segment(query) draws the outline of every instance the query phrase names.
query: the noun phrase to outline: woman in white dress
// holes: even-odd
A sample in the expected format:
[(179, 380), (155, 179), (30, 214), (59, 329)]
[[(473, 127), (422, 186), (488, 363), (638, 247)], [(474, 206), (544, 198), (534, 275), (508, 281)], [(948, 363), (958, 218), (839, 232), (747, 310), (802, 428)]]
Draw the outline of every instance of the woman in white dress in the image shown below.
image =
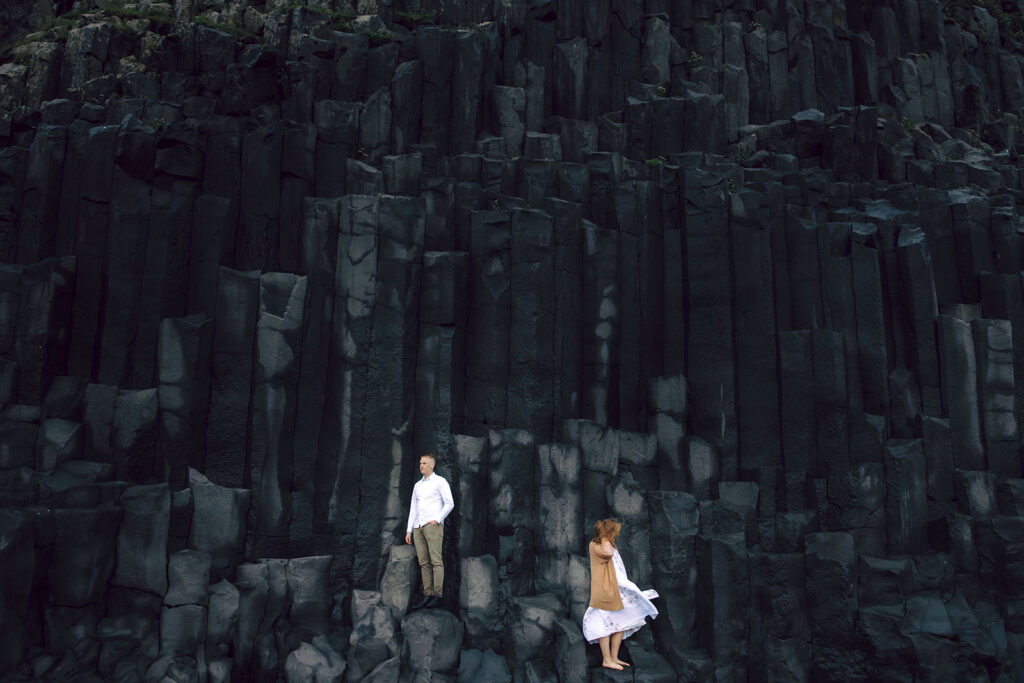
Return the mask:
[(619, 670), (630, 665), (619, 659), (618, 654), (622, 640), (629, 637), (644, 625), (646, 616), (657, 617), (658, 611), (650, 601), (659, 595), (653, 590), (642, 591), (628, 579), (622, 559), (614, 543), (621, 530), (621, 523), (611, 519), (602, 519), (595, 524), (594, 536), (589, 545), (591, 572), (591, 596), (590, 605), (583, 618), (582, 630), (589, 644), (599, 643), (603, 658), (602, 667)]

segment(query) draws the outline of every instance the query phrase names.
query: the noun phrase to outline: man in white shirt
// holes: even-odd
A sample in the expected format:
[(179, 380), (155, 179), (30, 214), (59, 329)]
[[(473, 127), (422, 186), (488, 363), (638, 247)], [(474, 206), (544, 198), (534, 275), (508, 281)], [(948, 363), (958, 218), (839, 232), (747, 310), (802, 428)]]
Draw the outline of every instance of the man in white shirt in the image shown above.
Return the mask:
[(443, 520), (454, 510), (454, 503), (448, 482), (434, 471), (436, 460), (433, 454), (425, 454), (419, 460), (419, 467), (422, 479), (414, 485), (405, 540), (407, 544), (414, 543), (421, 570), (424, 598), (412, 608), (437, 607), (442, 595), (444, 572), (442, 557), (443, 531)]

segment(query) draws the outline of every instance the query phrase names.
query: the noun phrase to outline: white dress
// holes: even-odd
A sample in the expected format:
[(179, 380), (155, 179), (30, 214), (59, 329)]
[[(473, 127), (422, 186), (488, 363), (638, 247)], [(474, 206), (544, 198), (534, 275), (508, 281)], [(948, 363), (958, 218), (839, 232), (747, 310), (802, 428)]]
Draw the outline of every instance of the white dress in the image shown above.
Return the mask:
[(612, 611), (588, 607), (582, 622), (583, 633), (589, 644), (596, 643), (600, 638), (622, 631), (624, 639), (629, 637), (644, 625), (646, 616), (654, 618), (658, 615), (658, 611), (651, 601), (659, 595), (653, 588), (642, 592), (637, 585), (629, 580), (619, 551), (615, 548), (613, 560), (619, 591), (623, 606), (622, 610)]

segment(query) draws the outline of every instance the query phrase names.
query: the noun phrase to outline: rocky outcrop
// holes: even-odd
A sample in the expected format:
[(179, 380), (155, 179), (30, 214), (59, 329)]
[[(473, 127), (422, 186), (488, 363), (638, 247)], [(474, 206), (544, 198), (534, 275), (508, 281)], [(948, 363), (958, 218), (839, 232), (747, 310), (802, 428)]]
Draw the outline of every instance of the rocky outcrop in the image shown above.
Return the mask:
[[(620, 680), (1013, 680), (1022, 676), (1024, 492), (1019, 423), (1024, 413), (1024, 249), (1020, 234), (1024, 7), (929, 0), (869, 3), (469, 2), (215, 1), (131, 4), (85, 0), (0, 10), (0, 135), (0, 618), (0, 675), (10, 680)], [(659, 619), (626, 643), (630, 675), (601, 670), (577, 628), (588, 601), (587, 529), (606, 515), (626, 524), (620, 548), (632, 578), (659, 591)], [(418, 579), (412, 549), (401, 543), (417, 455), (435, 452), (458, 504), (446, 527), (446, 586), (442, 609), (409, 612)]]

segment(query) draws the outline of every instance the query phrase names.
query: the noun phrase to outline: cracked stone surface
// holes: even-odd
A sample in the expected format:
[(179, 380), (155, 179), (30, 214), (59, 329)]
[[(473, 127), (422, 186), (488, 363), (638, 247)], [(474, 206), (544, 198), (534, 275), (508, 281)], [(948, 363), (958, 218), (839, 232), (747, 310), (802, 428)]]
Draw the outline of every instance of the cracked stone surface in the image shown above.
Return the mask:
[[(1018, 680), (1024, 670), (1024, 476), (1019, 423), (1024, 410), (1024, 232), (1021, 228), (1024, 7), (928, 0), (845, 3), (514, 2), (321, 0), (116, 3), (64, 0), (0, 6), (0, 680), (637, 680)], [(612, 515), (625, 523), (620, 549), (632, 579), (659, 592), (659, 618), (623, 646), (635, 668), (625, 675), (602, 669), (577, 627), (588, 602), (587, 534), (595, 520)], [(430, 452), (451, 484), (457, 507), (445, 524), (446, 593), (439, 609), (413, 611), (420, 573), (403, 533), (418, 455)]]

